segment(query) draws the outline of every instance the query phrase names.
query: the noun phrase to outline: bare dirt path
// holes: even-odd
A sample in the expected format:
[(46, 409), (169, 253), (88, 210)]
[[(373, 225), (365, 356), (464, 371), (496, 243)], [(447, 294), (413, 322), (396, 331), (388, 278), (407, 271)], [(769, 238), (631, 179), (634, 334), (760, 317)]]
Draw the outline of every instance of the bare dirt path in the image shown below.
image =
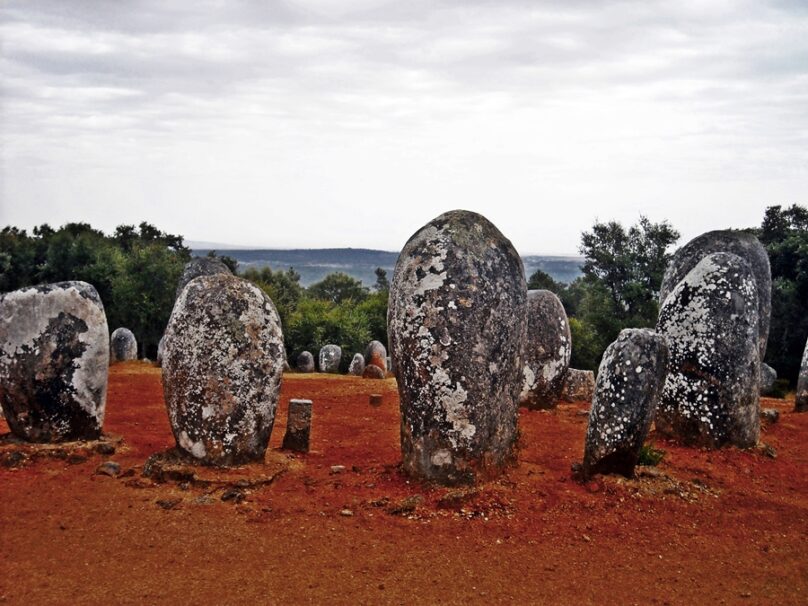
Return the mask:
[[(586, 418), (578, 412), (586, 406), (563, 405), (553, 412), (522, 412), (520, 464), (504, 478), (475, 490), (455, 491), (409, 483), (398, 471), (398, 401), (394, 382), (314, 375), (287, 375), (268, 457), (289, 467), (272, 485), (246, 490), (243, 502), (221, 501), (222, 489), (154, 483), (139, 476), (147, 456), (173, 445), (162, 398), (159, 370), (137, 362), (114, 366), (111, 372), (106, 431), (123, 437), (125, 446), (112, 456), (91, 455), (86, 461), (43, 459), (15, 468), (0, 467), (0, 602), (14, 604), (164, 604), (311, 603), (456, 604), (481, 603), (626, 604), (805, 604), (808, 600), (808, 473), (805, 462), (808, 439), (808, 414), (791, 414), (792, 402), (766, 400), (764, 406), (779, 408), (781, 420), (764, 431), (763, 440), (776, 449), (777, 457), (731, 449), (714, 452), (686, 449), (655, 438), (667, 456), (652, 474), (629, 482), (609, 477), (582, 486), (571, 480), (570, 465), (580, 458)], [(313, 452), (297, 458), (279, 451), (289, 397), (314, 399)], [(136, 475), (117, 478), (94, 474), (96, 467), (111, 459)], [(385, 395), (380, 409), (367, 405), (372, 391)], [(165, 510), (157, 501), (177, 504)]]

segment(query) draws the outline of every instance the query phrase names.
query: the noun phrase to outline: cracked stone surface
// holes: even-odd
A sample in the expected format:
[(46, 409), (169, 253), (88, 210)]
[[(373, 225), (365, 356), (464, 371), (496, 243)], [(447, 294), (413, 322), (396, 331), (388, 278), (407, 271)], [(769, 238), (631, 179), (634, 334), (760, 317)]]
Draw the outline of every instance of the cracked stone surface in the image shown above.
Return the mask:
[(355, 353), (349, 366), (348, 370), (348, 374), (355, 376), (362, 376), (365, 370), (365, 360), (364, 356), (360, 353)]
[(373, 365), (378, 367), (386, 373), (389, 367), (387, 360), (387, 351), (384, 345), (380, 341), (374, 340), (369, 343), (365, 353), (365, 359), (366, 365)]
[(520, 404), (530, 409), (545, 409), (554, 407), (559, 399), (564, 385), (572, 350), (570, 329), (565, 310), (559, 298), (552, 292), (545, 290), (528, 290), (528, 325), (522, 388), (520, 396)]
[(648, 329), (626, 329), (621, 332), (616, 340), (606, 349), (600, 366), (586, 434), (583, 464), (583, 477), (587, 478), (596, 473), (618, 473), (631, 478), (640, 452), (653, 420), (667, 372), (669, 353), (665, 338)]
[(452, 211), (439, 216), (416, 232), (405, 245), (397, 261), (390, 292), (388, 322), (392, 356), (397, 373), (401, 416), (401, 444), (404, 470), (413, 477), (446, 485), (468, 483), (498, 474), (513, 458), (527, 321), (527, 294), (522, 263), (512, 244), (485, 217), (468, 211)]
[(128, 328), (119, 327), (112, 332), (110, 339), (110, 362), (113, 363), (133, 360), (137, 360), (137, 342), (134, 334)]
[(687, 444), (715, 448), (727, 445), (750, 447), (757, 443), (760, 429), (760, 404), (759, 400), (760, 364), (758, 341), (758, 298), (755, 276), (749, 263), (739, 256), (728, 253), (715, 253), (704, 257), (670, 293), (660, 310), (657, 331), (666, 338), (670, 351), (669, 371), (656, 417), (656, 429)]
[(666, 270), (660, 290), (659, 301), (661, 307), (667, 297), (685, 277), (707, 255), (720, 252), (735, 254), (745, 260), (751, 267), (756, 283), (759, 331), (758, 337), (759, 345), (759, 356), (762, 361), (765, 356), (770, 325), (772, 280), (769, 259), (764, 247), (754, 235), (737, 231), (724, 230), (707, 232), (695, 238), (674, 253)]
[(564, 383), (560, 397), (561, 400), (569, 402), (590, 402), (594, 396), (595, 384), (595, 375), (593, 371), (569, 368), (566, 374)]
[(298, 372), (307, 373), (311, 373), (315, 371), (315, 363), (313, 355), (307, 351), (302, 351), (298, 356), (296, 360), (296, 368)]
[(84, 282), (72, 281), (20, 289), (0, 296), (0, 403), (12, 433), (22, 439), (33, 442), (53, 442), (97, 439), (101, 434), (104, 419), (109, 359), (109, 332), (103, 304), (94, 287)]
[(318, 360), (319, 371), (323, 373), (338, 373), (339, 371), (342, 354), (342, 349), (338, 345), (332, 344), (324, 345), (320, 350)]
[(795, 408), (795, 412), (808, 412), (808, 341), (804, 350), (804, 351), (801, 363), (797, 386)]
[(222, 274), (227, 275), (232, 275), (231, 271), (222, 261), (217, 258), (209, 257), (195, 257), (185, 265), (178, 283), (175, 296), (178, 297), (185, 286), (194, 279), (201, 276)]
[(178, 447), (203, 464), (230, 465), (263, 459), (273, 426), (280, 389), (285, 356), (280, 320), (274, 305), (264, 292), (247, 281), (227, 273), (194, 278), (180, 294), (168, 323), (162, 370), (164, 395), (172, 429)]

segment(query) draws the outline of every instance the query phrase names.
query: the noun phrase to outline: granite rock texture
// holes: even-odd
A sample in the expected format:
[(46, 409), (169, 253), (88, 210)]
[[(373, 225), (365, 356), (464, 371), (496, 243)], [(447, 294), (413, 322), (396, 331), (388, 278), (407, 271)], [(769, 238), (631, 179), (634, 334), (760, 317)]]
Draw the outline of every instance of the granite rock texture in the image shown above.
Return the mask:
[(566, 374), (564, 383), (560, 397), (560, 400), (568, 402), (591, 402), (594, 395), (595, 387), (595, 375), (593, 371), (575, 369), (569, 368)]
[(348, 374), (355, 376), (362, 376), (365, 370), (365, 359), (363, 355), (357, 352), (353, 357), (348, 369)]
[(511, 243), (485, 217), (468, 211), (452, 211), (439, 216), (416, 232), (405, 245), (397, 262), (389, 294), (388, 329), (400, 396), (402, 467), (412, 477), (445, 485), (465, 484), (497, 475), (513, 458), (517, 429), (518, 400), (524, 363), (523, 352), (527, 327), (527, 294), (522, 261)]
[(764, 247), (754, 235), (738, 231), (723, 230), (707, 232), (695, 238), (674, 253), (666, 270), (660, 290), (659, 301), (661, 307), (667, 297), (685, 277), (707, 255), (720, 252), (735, 254), (743, 259), (750, 265), (755, 279), (759, 326), (758, 330), (759, 354), (761, 360), (765, 358), (771, 315), (771, 296), (772, 282), (770, 265), (768, 255)]
[(12, 433), (22, 439), (33, 442), (54, 442), (95, 439), (101, 435), (105, 411), (109, 358), (109, 332), (103, 304), (94, 287), (84, 282), (73, 281), (25, 288), (0, 295), (0, 404)]
[(387, 361), (387, 351), (384, 345), (380, 341), (374, 340), (369, 343), (365, 353), (365, 359), (366, 365), (374, 365), (378, 367), (386, 373), (389, 367)]
[(227, 275), (232, 275), (231, 271), (221, 260), (211, 257), (195, 257), (185, 265), (178, 283), (175, 296), (178, 297), (185, 286), (194, 279), (201, 276), (222, 274)]
[(285, 359), (285, 352), (280, 320), (274, 305), (264, 292), (247, 281), (228, 274), (217, 274), (197, 278), (190, 282), (177, 299), (167, 329), (162, 371), (165, 400), (172, 429), (178, 446), (203, 464), (228, 465), (263, 460), (274, 421)]
[(656, 418), (656, 429), (687, 444), (715, 448), (727, 445), (750, 447), (757, 443), (760, 427), (759, 421), (760, 409), (759, 397), (760, 367), (758, 331), (758, 297), (755, 276), (749, 263), (739, 256), (729, 253), (715, 253), (706, 256), (683, 278), (667, 297), (660, 311), (657, 332), (666, 338), (670, 352), (669, 370)]
[(367, 365), (364, 370), (362, 374), (363, 378), (368, 379), (386, 379), (386, 374), (382, 369), (375, 365)]
[(552, 292), (545, 290), (528, 291), (528, 324), (522, 391), (520, 395), (520, 404), (530, 409), (546, 409), (554, 407), (559, 399), (564, 385), (572, 350), (570, 329), (565, 310), (559, 298)]
[(296, 368), (298, 372), (305, 373), (311, 373), (315, 371), (315, 361), (313, 355), (307, 351), (303, 351), (297, 356), (296, 363)]
[(282, 444), (282, 448), (298, 452), (305, 453), (309, 452), (312, 411), (313, 404), (311, 400), (301, 399), (292, 399), (289, 403), (286, 432)]
[(110, 339), (110, 362), (112, 363), (135, 360), (137, 359), (137, 342), (134, 334), (128, 328), (119, 327), (112, 332)]
[(324, 346), (320, 350), (318, 360), (319, 371), (323, 373), (338, 373), (342, 356), (342, 349), (337, 345), (329, 344)]
[(774, 384), (777, 379), (778, 375), (776, 370), (767, 364), (761, 362), (761, 378), (760, 387), (761, 395), (769, 395), (772, 391)]
[(621, 332), (616, 340), (605, 351), (600, 366), (586, 434), (582, 477), (587, 478), (596, 473), (618, 473), (632, 478), (641, 449), (649, 431), (665, 380), (669, 358), (668, 347), (663, 337), (648, 329), (626, 329)]

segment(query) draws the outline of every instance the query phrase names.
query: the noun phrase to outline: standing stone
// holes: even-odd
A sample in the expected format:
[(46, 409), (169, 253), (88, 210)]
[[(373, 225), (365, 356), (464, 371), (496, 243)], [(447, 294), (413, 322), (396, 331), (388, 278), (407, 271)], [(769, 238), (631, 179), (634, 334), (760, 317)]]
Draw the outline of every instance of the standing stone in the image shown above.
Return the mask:
[(749, 264), (739, 256), (727, 253), (716, 253), (704, 257), (667, 297), (660, 311), (657, 331), (666, 338), (670, 351), (669, 371), (656, 417), (656, 427), (660, 432), (675, 437), (687, 444), (715, 448), (728, 444), (742, 447), (754, 446), (758, 441), (760, 408), (759, 399), (760, 364), (758, 342), (758, 304), (755, 277)]
[(311, 373), (315, 371), (315, 363), (313, 355), (307, 351), (302, 351), (298, 356), (296, 362), (296, 368), (298, 372), (305, 373)]
[(591, 402), (594, 396), (595, 386), (595, 376), (593, 372), (589, 371), (569, 368), (566, 374), (564, 385), (559, 399), (568, 402)]
[(522, 391), (519, 398), (520, 404), (530, 409), (545, 409), (554, 407), (561, 395), (571, 355), (571, 335), (566, 313), (560, 300), (554, 293), (546, 290), (533, 290), (528, 292), (528, 324)]
[(353, 358), (349, 366), (348, 373), (354, 376), (360, 376), (364, 373), (365, 367), (365, 360), (363, 355), (357, 352), (353, 357)]
[(797, 386), (795, 405), (795, 412), (808, 412), (808, 341), (804, 350), (804, 351), (801, 363)]
[(386, 374), (382, 369), (375, 365), (367, 365), (362, 375), (366, 379), (386, 379)]
[(233, 275), (230, 270), (220, 259), (213, 257), (195, 257), (185, 265), (177, 286), (175, 297), (179, 296), (184, 287), (194, 279), (201, 276), (222, 274), (227, 275)]
[(199, 277), (188, 284), (178, 297), (166, 331), (166, 344), (163, 361), (163, 387), (170, 422), (178, 446), (204, 464), (227, 465), (263, 460), (273, 425), (280, 388), (285, 355), (280, 319), (272, 302), (264, 292), (247, 281), (230, 275), (219, 274)]
[(668, 348), (664, 338), (649, 329), (628, 329), (621, 332), (616, 340), (605, 351), (600, 366), (586, 434), (582, 476), (586, 479), (596, 473), (618, 473), (631, 478), (642, 447), (651, 425), (665, 380), (669, 358)]
[(52, 442), (95, 439), (101, 435), (105, 410), (109, 356), (109, 332), (103, 305), (94, 287), (84, 282), (72, 281), (20, 289), (0, 296), (0, 403), (11, 432), (19, 438), (33, 442)]
[(761, 376), (760, 389), (761, 395), (767, 395), (771, 394), (778, 375), (776, 370), (767, 364), (761, 362)]
[(165, 335), (163, 335), (159, 341), (158, 344), (156, 358), (156, 363), (158, 366), (162, 366), (162, 363), (165, 346)]
[(365, 357), (366, 365), (374, 365), (378, 367), (386, 373), (388, 369), (387, 358), (387, 352), (385, 346), (380, 342), (376, 340), (370, 342), (366, 350)]
[(712, 253), (723, 252), (734, 254), (745, 260), (751, 267), (756, 284), (756, 296), (758, 312), (758, 335), (760, 360), (764, 359), (767, 346), (771, 312), (771, 293), (772, 285), (770, 264), (767, 252), (758, 239), (753, 235), (745, 232), (725, 230), (708, 232), (695, 238), (674, 253), (666, 270), (660, 290), (659, 301), (661, 307), (667, 297), (684, 277), (704, 258)]
[(320, 372), (325, 373), (338, 373), (341, 360), (342, 352), (341, 348), (338, 345), (331, 344), (323, 346), (320, 350), (318, 362)]
[(312, 401), (303, 399), (292, 399), (289, 403), (286, 432), (282, 444), (282, 449), (291, 450), (304, 453), (309, 452), (310, 433), (312, 413)]
[(485, 217), (468, 211), (451, 211), (431, 221), (410, 238), (398, 258), (390, 292), (388, 321), (392, 355), (397, 373), (401, 415), (401, 443), (404, 471), (417, 478), (450, 486), (496, 475), (513, 459), (527, 322), (526, 288), (522, 261), (512, 245)]
[(137, 342), (135, 337), (131, 330), (121, 327), (114, 330), (110, 338), (110, 363), (134, 360), (137, 360)]

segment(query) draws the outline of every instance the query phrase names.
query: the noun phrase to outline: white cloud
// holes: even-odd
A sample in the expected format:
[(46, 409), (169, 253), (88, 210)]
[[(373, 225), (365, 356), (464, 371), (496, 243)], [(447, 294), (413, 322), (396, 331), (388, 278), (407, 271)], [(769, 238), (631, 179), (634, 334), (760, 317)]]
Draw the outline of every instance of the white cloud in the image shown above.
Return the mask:
[(808, 162), (808, 13), (799, 3), (775, 2), (443, 2), (315, 1), (276, 3), (139, 1), (123, 3), (10, 1), (1, 8), (0, 97), (0, 225), (87, 220), (108, 230), (118, 223), (146, 220), (194, 239), (278, 246), (367, 246), (396, 249), (421, 225), (445, 209), (463, 207), (487, 214), (523, 252), (575, 252), (579, 233), (596, 218), (634, 221), (642, 212), (657, 220), (668, 218), (689, 237), (710, 228), (758, 224), (766, 204), (805, 202)]

